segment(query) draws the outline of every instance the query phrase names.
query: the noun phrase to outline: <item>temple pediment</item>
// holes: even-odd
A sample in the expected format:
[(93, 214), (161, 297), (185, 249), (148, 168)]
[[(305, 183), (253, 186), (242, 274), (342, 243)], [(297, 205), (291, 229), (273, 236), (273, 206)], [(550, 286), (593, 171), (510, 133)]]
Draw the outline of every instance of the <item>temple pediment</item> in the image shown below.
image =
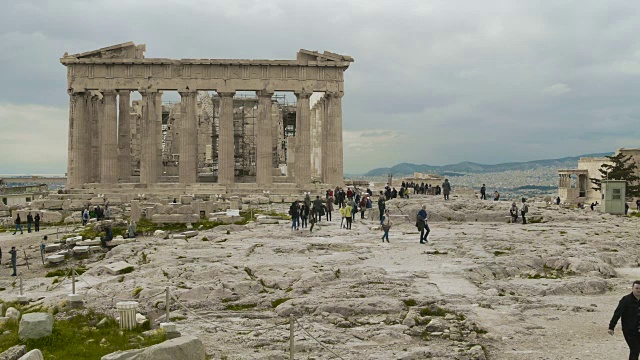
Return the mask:
[(322, 62), (326, 61), (335, 62), (353, 62), (354, 60), (351, 56), (343, 55), (326, 51), (322, 53), (315, 51), (300, 49), (298, 53), (297, 59), (305, 61), (315, 61)]
[(146, 44), (137, 45), (132, 42), (127, 42), (99, 49), (72, 55), (65, 53), (63, 57), (65, 58), (88, 59), (140, 59), (144, 58), (144, 53), (146, 50)]

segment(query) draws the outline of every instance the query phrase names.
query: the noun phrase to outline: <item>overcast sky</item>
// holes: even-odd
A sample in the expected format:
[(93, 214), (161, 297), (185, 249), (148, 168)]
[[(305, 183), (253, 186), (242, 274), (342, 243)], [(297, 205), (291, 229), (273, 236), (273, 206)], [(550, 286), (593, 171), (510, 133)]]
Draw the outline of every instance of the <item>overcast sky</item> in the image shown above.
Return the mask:
[(585, 0), (574, 1), (484, 0), (405, 1), (207, 0), (112, 0), (108, 1), (24, 0), (3, 2), (0, 21), (0, 173), (62, 173), (66, 172), (68, 109), (65, 68), (58, 62), (64, 52), (78, 53), (128, 41), (147, 44), (146, 57), (294, 59), (298, 49), (325, 50), (353, 56), (355, 60), (345, 74), (343, 117), (345, 173), (357, 173), (405, 162), (439, 165), (464, 161), (491, 163), (530, 160), (611, 151), (619, 147), (640, 147), (640, 9), (637, 0), (619, 1)]

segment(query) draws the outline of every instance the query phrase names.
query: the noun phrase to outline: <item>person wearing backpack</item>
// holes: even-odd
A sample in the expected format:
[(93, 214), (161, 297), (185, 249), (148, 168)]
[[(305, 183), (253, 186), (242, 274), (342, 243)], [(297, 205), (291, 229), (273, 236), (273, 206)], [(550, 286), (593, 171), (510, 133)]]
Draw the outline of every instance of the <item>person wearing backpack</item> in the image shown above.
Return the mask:
[(361, 219), (365, 219), (365, 216), (364, 216), (366, 208), (367, 202), (367, 196), (363, 196), (359, 204), (359, 208), (361, 215)]
[(522, 224), (526, 224), (526, 218), (525, 216), (528, 211), (528, 206), (525, 198), (522, 198), (521, 217), (522, 215)]
[[(418, 212), (416, 222), (416, 226), (420, 232), (420, 244), (424, 244), (428, 243), (427, 237), (430, 233), (430, 229), (427, 222), (428, 216), (426, 209), (426, 205), (423, 205), (420, 211)], [(426, 229), (426, 234), (425, 232)]]

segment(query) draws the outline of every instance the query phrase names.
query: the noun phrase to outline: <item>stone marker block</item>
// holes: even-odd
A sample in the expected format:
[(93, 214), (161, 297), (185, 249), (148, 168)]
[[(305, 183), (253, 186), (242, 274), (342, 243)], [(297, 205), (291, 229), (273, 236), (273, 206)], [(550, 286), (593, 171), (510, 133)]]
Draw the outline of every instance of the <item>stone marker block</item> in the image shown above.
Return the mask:
[(74, 254), (78, 254), (82, 255), (83, 254), (87, 254), (89, 251), (89, 247), (87, 246), (75, 246), (73, 250), (74, 250)]
[(190, 231), (186, 231), (181, 234), (187, 237), (191, 237), (199, 235), (197, 230), (192, 230)]
[(18, 320), (20, 317), (20, 312), (16, 309), (13, 307), (9, 307), (6, 311), (5, 316), (11, 319)]
[(67, 297), (67, 301), (70, 302), (82, 302), (82, 295), (80, 294), (68, 294)]
[(35, 339), (45, 337), (51, 335), (53, 327), (53, 322), (54, 322), (52, 314), (48, 313), (29, 313), (23, 315), (19, 325), (19, 337), (21, 340), (30, 339)]
[(175, 323), (160, 323), (160, 328), (164, 330), (166, 332), (175, 332), (177, 331)]
[(175, 239), (185, 239), (187, 238), (186, 235), (179, 234), (176, 234), (172, 235), (172, 238)]
[(39, 349), (35, 349), (30, 351), (18, 359), (19, 360), (44, 360), (44, 357), (42, 353)]
[(180, 198), (180, 203), (184, 205), (190, 205), (192, 202), (193, 201), (193, 197), (189, 195), (181, 195)]
[(128, 263), (123, 261), (118, 262), (106, 265), (103, 265), (103, 267), (109, 274), (114, 275), (118, 275), (123, 273), (127, 268), (134, 267), (134, 266)]

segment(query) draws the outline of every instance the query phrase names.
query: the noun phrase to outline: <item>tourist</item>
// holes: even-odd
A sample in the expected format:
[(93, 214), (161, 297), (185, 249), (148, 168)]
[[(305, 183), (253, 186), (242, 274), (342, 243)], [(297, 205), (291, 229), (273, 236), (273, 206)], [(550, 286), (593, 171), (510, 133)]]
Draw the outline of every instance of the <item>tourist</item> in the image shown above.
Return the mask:
[(325, 211), (327, 217), (327, 221), (331, 221), (331, 214), (333, 210), (334, 202), (334, 201), (333, 197), (331, 197), (327, 199), (325, 207), (326, 208)]
[(45, 251), (46, 247), (46, 243), (48, 239), (48, 237), (49, 236), (45, 235), (42, 240), (40, 245), (41, 257), (44, 258)]
[(113, 235), (112, 230), (110, 225), (106, 225), (105, 228), (105, 236), (103, 237), (101, 237), (101, 246), (104, 248), (108, 248), (108, 246), (107, 242), (109, 242), (113, 239)]
[(556, 205), (560, 205), (561, 200), (559, 196), (556, 198)]
[(345, 207), (340, 205), (339, 212), (341, 216), (341, 223), (340, 227), (343, 228), (345, 227), (344, 223), (345, 217)]
[(17, 276), (17, 252), (15, 246), (12, 246), (10, 251), (9, 252), (10, 256), (11, 254), (11, 261), (13, 272), (11, 276)]
[(367, 202), (368, 196), (363, 196), (359, 204), (359, 208), (361, 215), (361, 219), (363, 219), (365, 218), (364, 214), (367, 207)]
[(427, 238), (430, 232), (430, 228), (429, 228), (427, 220), (428, 220), (428, 215), (426, 211), (426, 205), (422, 205), (422, 209), (418, 212), (416, 222), (416, 226), (420, 232), (420, 244), (424, 244), (428, 243)]
[(640, 199), (636, 200), (636, 202), (637, 210), (640, 211)]
[(528, 206), (525, 198), (522, 198), (522, 205), (520, 211), (522, 218), (522, 224), (526, 224), (526, 213), (528, 213)]
[(494, 201), (499, 201), (500, 195), (498, 191), (496, 190), (494, 193)]
[(480, 189), (481, 198), (479, 199), (483, 200), (486, 200), (486, 187), (484, 183)]
[(395, 188), (394, 186), (391, 193), (391, 198), (393, 199), (397, 198), (398, 192)]
[(625, 202), (624, 213), (626, 215), (628, 214), (629, 206), (629, 204)]
[(291, 215), (292, 223), (292, 230), (299, 230), (299, 213), (297, 201), (294, 201), (290, 207), (289, 212), (290, 217)]
[(107, 206), (109, 205), (105, 205), (104, 214), (104, 219), (109, 220), (111, 215), (111, 211), (109, 207)]
[(389, 242), (389, 231), (391, 227), (392, 224), (390, 220), (389, 210), (387, 209), (386, 208), (381, 221), (381, 227), (384, 232), (382, 239), (382, 242), (386, 241), (385, 240), (385, 238), (388, 244)]
[(518, 219), (518, 208), (516, 204), (516, 202), (513, 202), (511, 207), (509, 211), (512, 219), (512, 223), (516, 223)]
[(84, 227), (87, 223), (90, 217), (90, 215), (88, 209), (84, 209), (82, 216), (82, 224)]
[(14, 235), (16, 234), (19, 229), (22, 235), (23, 233), (23, 232), (21, 224), (21, 219), (19, 214), (18, 214), (15, 220), (15, 230), (13, 234)]
[[(348, 203), (348, 204), (351, 208), (351, 211), (352, 215), (355, 215), (358, 211), (357, 202), (356, 202), (353, 197)], [(355, 217), (356, 216), (352, 216), (352, 221), (355, 221)]]
[(380, 221), (382, 221), (384, 215), (384, 211), (386, 207), (385, 200), (384, 196), (383, 195), (381, 190), (380, 193), (378, 200), (378, 205), (380, 217)]
[(131, 220), (131, 221), (128, 228), (128, 238), (135, 238), (137, 235), (136, 230), (137, 232), (137, 226), (135, 221), (133, 220)]
[(346, 194), (344, 190), (342, 189), (339, 190), (339, 195), (337, 201), (338, 199), (338, 203), (342, 208), (345, 204), (346, 198)]
[(34, 218), (35, 232), (39, 232), (40, 230), (40, 222), (41, 218), (39, 213), (36, 213), (36, 216)]
[(317, 222), (321, 221), (323, 206), (323, 202), (320, 198), (320, 196), (316, 196), (316, 198), (313, 203), (313, 210), (315, 211), (312, 211), (313, 216), (315, 216)]
[(306, 200), (305, 198), (305, 203), (302, 203), (300, 206), (300, 210), (301, 228), (303, 228), (303, 229), (307, 227), (307, 221), (309, 214), (310, 209), (308, 205), (307, 207)]
[(304, 201), (304, 205), (306, 205), (310, 210), (311, 206), (311, 201), (309, 193), (306, 193), (305, 196)]
[(595, 203), (592, 202), (590, 206), (590, 208), (593, 212), (595, 208)]
[(0, 247), (0, 263), (1, 265), (2, 255), (2, 251)]
[(33, 216), (30, 211), (29, 213), (28, 211), (27, 220), (27, 225), (28, 233), (32, 232), (31, 231), (31, 226), (33, 222)]
[(344, 211), (344, 215), (346, 220), (346, 227), (347, 229), (351, 229), (352, 225), (352, 221), (353, 209), (351, 205), (349, 204), (347, 204)]
[(629, 359), (637, 360), (640, 355), (640, 340), (639, 329), (640, 323), (639, 319), (640, 305), (640, 280), (635, 280), (632, 285), (632, 292), (622, 297), (618, 304), (610, 321), (608, 329), (609, 335), (613, 336), (615, 328), (619, 319), (622, 319), (622, 332), (630, 351), (629, 355)]
[(385, 199), (386, 201), (390, 200), (392, 195), (391, 188), (387, 186), (385, 192)]
[(310, 229), (310, 233), (311, 233), (315, 224), (318, 220), (316, 220), (322, 217), (316, 212), (315, 207), (311, 209), (311, 210), (309, 223), (311, 224)]
[[(371, 189), (367, 187), (366, 191), (369, 196), (372, 196), (373, 194), (372, 190)], [(639, 205), (639, 211), (640, 209), (640, 203)]]
[(444, 197), (444, 200), (449, 200), (449, 195), (451, 191), (451, 186), (448, 180), (449, 179), (445, 179), (442, 185), (442, 189)]
[(348, 200), (352, 200), (352, 199), (354, 195), (354, 194), (351, 188), (348, 188), (347, 191), (346, 195)]

